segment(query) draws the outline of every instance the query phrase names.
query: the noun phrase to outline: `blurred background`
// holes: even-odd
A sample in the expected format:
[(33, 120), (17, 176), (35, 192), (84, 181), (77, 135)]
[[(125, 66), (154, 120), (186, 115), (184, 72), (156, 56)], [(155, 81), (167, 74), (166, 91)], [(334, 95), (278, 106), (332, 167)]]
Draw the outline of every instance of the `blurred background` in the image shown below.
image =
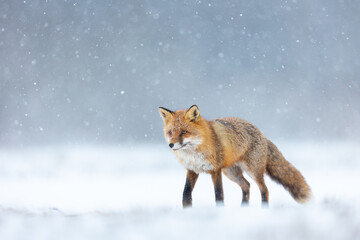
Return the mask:
[[(217, 239), (320, 239), (359, 239), (360, 213), (360, 191), (354, 191), (354, 183), (360, 182), (360, 0), (277, 0), (269, 1), (221, 0), (217, 1), (199, 0), (82, 0), (0, 0), (0, 239), (96, 239), (173, 239), (196, 238)], [(194, 209), (183, 212), (181, 202), (186, 173), (163, 140), (163, 122), (158, 112), (159, 106), (174, 110), (187, 108), (196, 103), (206, 119), (230, 116), (240, 117), (254, 123), (279, 147), (289, 161), (300, 170), (311, 187), (314, 198), (308, 206), (298, 205), (282, 187), (266, 178), (270, 194), (270, 209), (260, 209), (261, 197), (255, 182), (245, 174), (251, 186), (250, 208), (240, 208), (241, 189), (224, 176), (225, 208), (215, 208), (213, 188), (209, 174), (200, 175), (193, 196)]]
[(159, 1), (127, 0), (117, 1), (26, 0), (22, 1), (0, 1), (0, 146), (26, 146), (30, 145), (151, 143), (163, 141), (161, 120), (157, 108), (161, 106), (174, 110), (187, 108), (197, 103), (203, 116), (210, 119), (227, 116), (237, 116), (255, 123), (269, 138), (317, 140), (327, 139), (348, 140), (360, 140), (360, 31), (360, 2), (355, 0), (321, 1), (240, 1), (236, 0), (222, 1)]

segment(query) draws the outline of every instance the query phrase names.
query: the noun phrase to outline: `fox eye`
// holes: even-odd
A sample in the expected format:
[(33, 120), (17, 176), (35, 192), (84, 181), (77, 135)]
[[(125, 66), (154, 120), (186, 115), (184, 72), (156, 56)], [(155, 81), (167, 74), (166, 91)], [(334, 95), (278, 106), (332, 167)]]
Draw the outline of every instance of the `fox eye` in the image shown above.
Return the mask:
[(172, 131), (170, 130), (169, 129), (168, 133), (171, 137), (172, 135)]
[(188, 132), (184, 130), (180, 133), (183, 135), (187, 133), (188, 133)]

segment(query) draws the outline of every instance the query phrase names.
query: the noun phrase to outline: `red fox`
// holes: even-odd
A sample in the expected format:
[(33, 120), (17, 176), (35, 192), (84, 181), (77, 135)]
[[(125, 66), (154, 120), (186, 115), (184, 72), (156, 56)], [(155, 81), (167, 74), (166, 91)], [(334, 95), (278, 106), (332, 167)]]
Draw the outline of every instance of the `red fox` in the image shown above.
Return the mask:
[(241, 205), (248, 204), (250, 184), (243, 176), (243, 170), (257, 183), (261, 193), (262, 204), (266, 206), (269, 198), (268, 191), (264, 181), (264, 173), (268, 174), (270, 178), (283, 186), (298, 203), (306, 203), (311, 197), (311, 190), (304, 178), (298, 170), (286, 160), (276, 146), (264, 136), (262, 132), (254, 125), (249, 122), (242, 119), (233, 117), (229, 118), (222, 118), (210, 121), (206, 120), (200, 115), (199, 109), (195, 104), (187, 110), (172, 111), (159, 106), (159, 111), (164, 123), (164, 135), (170, 147), (180, 162), (187, 170), (186, 182), (184, 187), (183, 196), (183, 207), (188, 207), (192, 205), (192, 193), (199, 174), (203, 172), (211, 174), (212, 181), (214, 185), (216, 205), (223, 205), (223, 200), (222, 173), (241, 187), (243, 196)]

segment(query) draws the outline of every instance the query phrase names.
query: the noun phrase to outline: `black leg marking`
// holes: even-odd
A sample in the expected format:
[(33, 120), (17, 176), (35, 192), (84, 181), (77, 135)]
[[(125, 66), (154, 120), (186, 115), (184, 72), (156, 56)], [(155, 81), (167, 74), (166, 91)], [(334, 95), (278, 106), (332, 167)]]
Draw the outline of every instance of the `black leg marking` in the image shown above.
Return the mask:
[(212, 179), (214, 186), (215, 194), (216, 206), (220, 206), (224, 205), (223, 187), (222, 183), (222, 179), (221, 170), (220, 170), (211, 174)]
[(192, 190), (189, 182), (187, 180), (186, 182), (183, 193), (183, 207), (188, 207), (192, 206)]
[(193, 190), (198, 177), (198, 174), (192, 171), (188, 170), (187, 172), (186, 181), (184, 188), (183, 195), (183, 201), (182, 201), (184, 209), (186, 207), (191, 207), (192, 205), (192, 192)]
[(260, 190), (261, 194), (262, 206), (264, 207), (268, 206), (268, 190), (265, 184), (264, 177), (263, 175), (260, 175), (256, 177), (255, 180)]
[(248, 206), (249, 202), (249, 192), (243, 190), (242, 193), (243, 193), (242, 197), (242, 201), (241, 205), (244, 206)]
[(238, 166), (235, 165), (231, 167), (223, 170), (223, 172), (228, 178), (236, 183), (241, 187), (243, 195), (241, 205), (243, 206), (247, 206), (249, 202), (250, 192), (250, 183), (244, 178), (242, 169)]

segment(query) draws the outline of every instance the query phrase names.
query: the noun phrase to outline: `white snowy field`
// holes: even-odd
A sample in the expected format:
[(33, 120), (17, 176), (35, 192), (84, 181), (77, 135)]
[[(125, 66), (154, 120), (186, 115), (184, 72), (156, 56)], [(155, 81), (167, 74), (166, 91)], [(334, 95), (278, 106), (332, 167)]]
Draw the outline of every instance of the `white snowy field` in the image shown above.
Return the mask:
[(261, 208), (259, 190), (255, 183), (246, 175), (251, 185), (250, 206), (245, 208), (240, 207), (241, 197), (241, 189), (234, 183), (224, 177), (225, 207), (215, 208), (213, 188), (209, 175), (201, 175), (196, 185), (193, 195), (193, 208), (184, 210), (181, 206), (182, 191), (185, 180), (185, 171), (177, 161), (166, 145), (116, 146), (45, 147), (21, 149), (0, 149), (0, 239), (177, 239), (345, 239), (360, 239), (360, 143), (346, 142), (291, 142), (277, 144), (287, 159), (302, 172), (313, 191), (313, 201), (304, 206), (297, 204), (283, 188), (266, 177), (266, 181), (270, 195), (270, 207), (266, 209)]

